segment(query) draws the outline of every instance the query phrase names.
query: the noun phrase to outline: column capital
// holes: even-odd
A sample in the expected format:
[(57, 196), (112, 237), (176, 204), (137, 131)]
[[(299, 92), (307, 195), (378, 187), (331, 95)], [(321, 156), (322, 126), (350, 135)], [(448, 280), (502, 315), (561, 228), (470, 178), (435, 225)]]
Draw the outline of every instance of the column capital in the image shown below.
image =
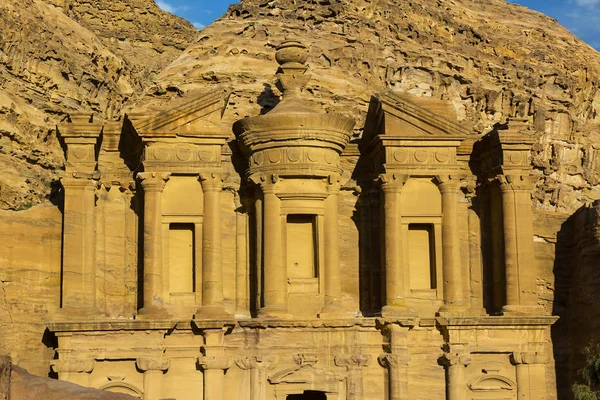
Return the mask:
[(226, 370), (230, 368), (232, 361), (230, 357), (222, 356), (202, 356), (198, 357), (198, 363), (202, 370)]
[(461, 365), (465, 367), (469, 366), (472, 362), (471, 358), (468, 354), (464, 353), (446, 353), (440, 358), (443, 364), (449, 367), (457, 366)]
[(436, 184), (440, 190), (441, 194), (450, 193), (456, 193), (464, 185), (466, 174), (445, 174), (443, 175), (436, 175), (433, 180), (434, 184)]
[(406, 366), (410, 365), (410, 358), (408, 355), (404, 355), (388, 353), (384, 353), (379, 356), (378, 359), (379, 364), (383, 367), (389, 369)]
[(139, 369), (143, 371), (165, 371), (169, 369), (170, 365), (170, 360), (166, 358), (160, 357), (140, 357), (136, 359), (136, 364)]
[(371, 355), (359, 354), (342, 354), (334, 356), (334, 362), (336, 366), (345, 367), (348, 369), (365, 367), (369, 365), (372, 359)]
[(329, 175), (326, 179), (327, 191), (331, 194), (336, 194), (340, 191), (341, 185), (341, 176), (336, 174), (331, 174), (333, 175)]
[(259, 187), (263, 193), (275, 193), (276, 184), (282, 179), (276, 174), (256, 174), (249, 177), (249, 180)]
[(144, 192), (162, 192), (167, 182), (170, 178), (171, 173), (159, 172), (142, 172), (137, 174), (137, 176), (140, 180)]
[(270, 370), (274, 368), (278, 360), (276, 356), (254, 355), (238, 358), (240, 359), (235, 360), (236, 365), (241, 369), (247, 370), (250, 369), (259, 369)]
[(382, 189), (384, 193), (400, 193), (404, 185), (411, 176), (407, 174), (387, 173), (385, 174), (381, 174), (377, 177), (376, 181), (380, 184)]
[(535, 187), (536, 182), (538, 181), (538, 177), (527, 174), (512, 174), (508, 175), (499, 175), (494, 178), (500, 185), (501, 192), (510, 191), (532, 191)]
[(202, 186), (204, 192), (217, 191), (221, 191), (223, 187), (224, 180), (227, 178), (226, 174), (219, 172), (203, 172), (198, 175), (198, 178)]
[(98, 181), (93, 179), (92, 176), (83, 175), (79, 174), (73, 174), (73, 176), (65, 176), (60, 178), (60, 182), (64, 189), (95, 189), (98, 185)]
[(531, 352), (513, 352), (510, 356), (511, 363), (514, 365), (529, 364), (545, 364), (549, 362), (547, 353)]
[(59, 373), (91, 373), (95, 366), (95, 359), (67, 359), (65, 360), (55, 360), (50, 363), (51, 367), (54, 372)]

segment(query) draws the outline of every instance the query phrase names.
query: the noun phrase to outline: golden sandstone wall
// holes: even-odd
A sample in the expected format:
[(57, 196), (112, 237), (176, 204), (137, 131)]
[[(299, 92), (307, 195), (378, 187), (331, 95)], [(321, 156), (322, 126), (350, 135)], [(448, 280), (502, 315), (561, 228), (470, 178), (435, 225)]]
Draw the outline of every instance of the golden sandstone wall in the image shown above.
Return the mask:
[[(135, 62), (145, 57), (149, 41), (167, 58), (148, 69), (158, 71), (180, 52), (171, 48), (187, 47), (195, 34), (188, 26), (179, 44), (172, 46), (166, 39), (139, 37), (140, 46), (135, 52), (125, 40), (114, 43), (112, 31), (89, 34), (98, 9), (104, 18), (116, 20), (123, 38), (145, 30), (123, 23), (121, 6), (108, 7), (100, 2), (86, 4), (75, 2), (68, 12), (64, 4), (31, 1), (26, 7), (40, 11), (45, 25), (20, 22), (19, 3), (5, 2), (8, 38), (3, 43), (3, 65), (11, 72), (3, 83), (2, 159), (3, 165), (1, 199), (4, 208), (23, 208), (42, 199), (60, 175), (56, 172), (62, 160), (53, 125), (67, 112), (90, 109), (107, 120), (122, 114), (123, 103), (150, 113), (182, 104), (215, 87), (230, 86), (233, 91), (223, 117), (222, 130), (232, 137), (231, 126), (236, 120), (270, 110), (279, 102), (279, 92), (272, 74), (276, 67), (273, 48), (288, 37), (300, 37), (310, 45), (310, 63), (313, 73), (304, 96), (323, 109), (357, 119), (355, 136), (341, 160), (346, 182), (339, 195), (339, 221), (342, 304), (349, 310), (375, 311), (382, 306), (380, 297), (360, 294), (376, 292), (380, 272), (364, 270), (383, 257), (375, 251), (367, 257), (361, 256), (357, 243), (374, 246), (383, 238), (361, 233), (356, 221), (368, 220), (374, 233), (382, 223), (373, 212), (361, 215), (363, 201), (375, 208), (378, 200), (357, 192), (358, 184), (351, 173), (359, 155), (358, 144), (371, 96), (387, 87), (403, 93), (452, 103), (459, 120), (479, 137), (511, 118), (523, 118), (534, 135), (532, 162), (537, 180), (532, 200), (538, 299), (548, 313), (563, 317), (552, 329), (556, 370), (550, 361), (547, 370), (550, 397), (555, 374), (561, 396), (565, 396), (580, 364), (577, 354), (597, 330), (587, 310), (596, 310), (594, 270), (597, 244), (586, 235), (595, 225), (595, 210), (583, 205), (598, 198), (597, 160), (598, 87), (597, 54), (548, 18), (503, 1), (477, 2), (317, 2), (269, 2), (245, 1), (231, 9), (225, 17), (203, 31), (193, 44), (154, 81)], [(53, 336), (44, 334), (46, 322), (52, 320), (60, 305), (61, 206), (44, 205), (18, 212), (4, 210), (0, 219), (1, 301), (1, 350), (35, 373), (46, 376), (56, 342)], [(94, 241), (94, 255), (103, 271), (93, 292), (110, 316), (128, 318), (143, 306), (141, 258), (136, 246), (143, 241), (142, 222), (133, 210), (143, 205), (143, 196), (129, 196), (122, 170), (99, 191), (96, 205), (102, 217), (95, 222), (104, 241)], [(224, 306), (232, 314), (238, 313), (236, 265), (243, 221), (238, 211), (243, 205), (237, 193), (243, 172), (235, 146), (223, 147), (224, 170), (228, 173), (220, 199)], [(443, 370), (433, 355), (443, 343), (436, 327), (420, 324), (411, 337), (410, 389), (439, 399), (445, 390)], [(382, 335), (372, 326), (362, 326), (336, 336), (311, 327), (300, 327), (287, 340), (300, 342), (309, 335), (315, 342), (344, 343), (351, 347), (364, 342), (371, 359), (363, 383), (365, 395), (380, 398), (386, 370), (377, 365)], [(183, 378), (198, 396), (203, 390), (201, 370), (192, 365), (196, 356), (189, 353), (186, 361), (171, 361), (164, 387), (175, 387)], [(174, 314), (189, 315), (197, 311), (187, 295), (171, 296), (170, 309)], [(199, 347), (202, 341), (190, 329), (179, 332), (171, 338), (177, 345)], [(333, 357), (329, 354), (320, 355), (319, 365), (280, 353), (285, 362), (311, 371)], [(42, 43), (62, 43), (51, 50), (62, 60), (47, 60), (37, 42), (22, 39), (51, 36)], [(85, 384), (102, 386), (111, 369), (105, 360), (94, 366), (95, 378)], [(144, 379), (134, 368), (149, 367), (147, 359), (124, 366), (140, 388)], [(227, 373), (235, 381), (250, 383), (243, 361)], [(239, 328), (230, 345), (237, 346), (252, 336), (253, 328)], [(131, 6), (161, 16), (154, 6), (138, 3)], [(74, 27), (77, 40), (71, 35), (62, 34), (63, 27)], [(17, 26), (25, 26), (32, 31), (19, 37)], [(471, 240), (462, 226), (461, 244)], [(67, 59), (74, 49), (80, 49), (75, 61)], [(102, 158), (109, 163), (120, 162), (114, 155)], [(92, 54), (86, 50), (91, 42), (99, 50)], [(283, 340), (266, 334), (265, 342)], [(361, 330), (366, 331), (364, 339), (354, 339)], [(184, 385), (164, 395), (177, 395)], [(116, 267), (115, 259), (123, 260), (124, 268)], [(84, 337), (78, 346), (91, 347)], [(43, 89), (22, 92), (25, 86)], [(157, 26), (157, 36), (167, 28)]]

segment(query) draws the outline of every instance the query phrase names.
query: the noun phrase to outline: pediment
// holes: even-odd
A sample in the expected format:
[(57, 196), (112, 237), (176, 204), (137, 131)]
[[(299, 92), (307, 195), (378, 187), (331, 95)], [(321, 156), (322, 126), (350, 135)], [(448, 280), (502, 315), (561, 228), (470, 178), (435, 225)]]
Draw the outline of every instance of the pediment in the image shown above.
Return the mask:
[(378, 137), (383, 140), (387, 139), (414, 140), (427, 141), (431, 140), (440, 141), (454, 141), (459, 143), (469, 134), (470, 130), (459, 122), (451, 102), (442, 100), (415, 97), (407, 94), (399, 93), (387, 90), (372, 97), (363, 138), (364, 146)]
[(326, 383), (334, 383), (338, 381), (342, 381), (345, 377), (344, 375), (332, 370), (316, 367), (313, 365), (305, 364), (297, 367), (283, 370), (272, 375), (268, 379), (271, 384), (309, 384), (307, 383), (317, 384), (321, 382)]
[(166, 110), (155, 112), (133, 112), (127, 113), (127, 118), (141, 137), (146, 138), (175, 137), (179, 136), (190, 137), (210, 137), (229, 136), (228, 132), (222, 133), (221, 120), (227, 106), (230, 93), (224, 90), (216, 90), (196, 96), (193, 100), (182, 103)]
[(477, 378), (470, 382), (468, 385), (469, 388), (474, 391), (511, 391), (516, 388), (516, 384), (511, 380), (506, 377), (499, 375), (485, 375)]

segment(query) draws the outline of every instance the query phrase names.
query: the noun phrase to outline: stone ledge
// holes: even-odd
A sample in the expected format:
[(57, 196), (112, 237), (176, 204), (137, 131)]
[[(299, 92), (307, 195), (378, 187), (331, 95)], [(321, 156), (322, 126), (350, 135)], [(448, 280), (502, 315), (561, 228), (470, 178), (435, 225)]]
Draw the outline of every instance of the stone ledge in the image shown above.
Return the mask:
[(559, 318), (558, 316), (478, 316), (476, 317), (437, 317), (436, 320), (440, 326), (470, 326), (468, 327), (476, 326), (484, 328), (498, 326), (496, 327), (533, 326), (550, 326), (556, 322)]
[(46, 325), (51, 332), (75, 332), (98, 331), (110, 331), (133, 330), (169, 330), (174, 329), (178, 322), (177, 320), (104, 320), (102, 321), (62, 321), (48, 322)]
[(238, 321), (239, 326), (243, 327), (256, 328), (318, 328), (341, 327), (363, 326), (364, 327), (376, 327), (377, 322), (377, 318), (359, 318), (337, 319), (321, 319), (299, 320), (271, 319), (264, 319), (259, 318), (255, 319)]

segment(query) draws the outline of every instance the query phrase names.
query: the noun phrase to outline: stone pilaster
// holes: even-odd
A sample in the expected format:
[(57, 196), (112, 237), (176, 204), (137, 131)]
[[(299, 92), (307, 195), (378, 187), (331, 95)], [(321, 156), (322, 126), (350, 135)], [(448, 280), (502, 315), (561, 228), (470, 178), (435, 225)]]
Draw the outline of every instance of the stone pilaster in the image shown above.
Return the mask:
[(362, 354), (354, 354), (352, 355), (337, 355), (334, 360), (335, 364), (338, 366), (346, 368), (348, 373), (347, 382), (347, 400), (363, 400), (363, 368), (368, 366), (371, 361), (371, 356)]
[(408, 293), (408, 283), (406, 279), (406, 266), (403, 262), (401, 228), (401, 191), (408, 178), (406, 175), (388, 174), (383, 174), (379, 177), (383, 194), (384, 246), (384, 260), (385, 294), (384, 304), (382, 310), (382, 316), (401, 316), (414, 313), (406, 304), (406, 300)]
[(324, 218), (324, 245), (326, 250), (324, 254), (324, 280), (325, 304), (319, 314), (319, 318), (338, 318), (350, 315), (341, 306), (341, 298), (342, 294), (341, 289), (340, 254), (338, 221), (339, 205), (340, 177), (332, 175), (328, 179), (327, 189), (328, 195), (324, 202), (325, 215)]
[(443, 267), (442, 271), (444, 288), (444, 303), (440, 309), (440, 313), (447, 313), (464, 312), (468, 307), (468, 303), (465, 299), (464, 283), (463, 276), (463, 269), (461, 263), (459, 227), (458, 222), (458, 195), (460, 188), (460, 178), (448, 175), (436, 176), (437, 183), (442, 196), (442, 253)]
[(388, 375), (389, 389), (388, 387), (389, 396), (388, 400), (408, 400), (408, 366), (411, 360), (406, 356), (397, 354), (385, 353), (378, 357), (379, 364), (388, 370)]
[(143, 378), (144, 388), (144, 400), (158, 400), (162, 398), (162, 390), (163, 372), (168, 370), (170, 364), (170, 360), (162, 357), (141, 357), (136, 360), (137, 369), (138, 367), (144, 374)]
[(221, 356), (202, 356), (198, 358), (199, 365), (203, 372), (204, 392), (204, 400), (224, 400), (224, 376), (226, 370), (230, 368), (232, 360), (228, 357), (220, 355)]
[(483, 270), (481, 234), (481, 221), (478, 214), (478, 209), (480, 201), (477, 196), (477, 189), (474, 177), (465, 181), (462, 188), (465, 196), (466, 205), (467, 225), (468, 256), (469, 264), (469, 274), (462, 279), (468, 284), (465, 289), (465, 293), (469, 298), (470, 309), (474, 315), (485, 315), (486, 311), (483, 304)]
[(442, 361), (446, 368), (446, 384), (447, 400), (463, 400), (468, 397), (466, 391), (467, 387), (464, 374), (465, 368), (471, 364), (472, 360), (467, 354), (452, 352), (454, 353), (445, 353), (442, 358)]
[(498, 178), (502, 196), (506, 286), (506, 303), (502, 309), (504, 314), (526, 314), (543, 312), (542, 307), (537, 305), (537, 289), (536, 284), (537, 272), (533, 246), (533, 216), (531, 202), (531, 193), (535, 184), (535, 178), (527, 175), (503, 175)]
[(277, 176), (271, 176), (271, 182), (263, 182), (261, 186), (263, 194), (263, 227), (262, 225), (263, 241), (262, 245), (263, 253), (263, 293), (264, 303), (259, 311), (259, 316), (267, 318), (288, 318), (288, 313), (287, 269), (284, 262), (283, 245), (283, 238), (281, 214), (281, 201), (277, 196), (275, 189), (275, 184), (278, 180)]
[(162, 264), (162, 211), (161, 194), (170, 175), (169, 173), (151, 172), (138, 173), (144, 193), (143, 238), (143, 265), (144, 269), (143, 308), (139, 311), (139, 315), (145, 318), (157, 318), (166, 317), (169, 315), (163, 307), (163, 287)]
[(223, 185), (223, 175), (214, 173), (200, 174), (200, 179), (204, 195), (203, 225), (202, 236), (202, 305), (196, 312), (196, 319), (219, 319), (228, 318), (229, 314), (224, 311), (223, 286), (222, 253), (221, 222), (221, 193)]
[(271, 356), (256, 355), (252, 356), (247, 356), (236, 360), (236, 364), (240, 369), (249, 370), (251, 374), (250, 383), (250, 393), (249, 400), (261, 400), (266, 398), (266, 388), (268, 371), (273, 369), (277, 361), (277, 357)]
[(62, 302), (61, 306), (64, 310), (65, 315), (81, 317), (97, 314), (95, 298), (96, 294), (95, 277), (96, 273), (95, 258), (96, 239), (95, 234), (95, 194), (97, 182), (88, 175), (82, 175), (73, 172), (72, 176), (62, 178), (61, 183), (65, 191), (63, 234), (62, 295)]
[(546, 371), (546, 364), (548, 361), (548, 356), (546, 353), (528, 352), (515, 352), (511, 354), (511, 362), (516, 368), (517, 398), (520, 400), (545, 400), (547, 396)]
[(61, 360), (55, 360), (51, 362), (51, 367), (53, 371), (57, 373), (60, 380), (67, 381), (78, 385), (87, 387), (90, 386), (90, 374), (93, 370), (95, 366), (95, 360), (91, 359), (68, 359), (64, 360), (60, 359)]
[(250, 312), (250, 251), (249, 253), (250, 245), (249, 215), (253, 209), (253, 199), (248, 196), (240, 198), (240, 203), (236, 212), (236, 307), (235, 316), (239, 319), (246, 319), (251, 317)]

